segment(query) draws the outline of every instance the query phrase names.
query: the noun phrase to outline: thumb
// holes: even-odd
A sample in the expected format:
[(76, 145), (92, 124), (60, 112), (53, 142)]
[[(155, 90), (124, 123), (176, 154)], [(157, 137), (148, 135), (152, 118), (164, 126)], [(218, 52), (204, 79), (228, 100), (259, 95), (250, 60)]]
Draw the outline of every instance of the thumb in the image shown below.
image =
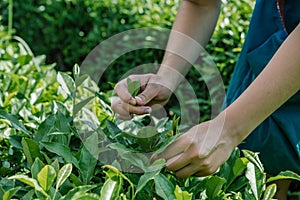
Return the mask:
[(136, 96), (135, 98), (136, 100), (136, 104), (142, 106), (146, 105), (147, 104), (156, 97), (157, 93), (157, 92), (154, 88), (147, 86), (149, 87), (146, 87), (144, 91)]

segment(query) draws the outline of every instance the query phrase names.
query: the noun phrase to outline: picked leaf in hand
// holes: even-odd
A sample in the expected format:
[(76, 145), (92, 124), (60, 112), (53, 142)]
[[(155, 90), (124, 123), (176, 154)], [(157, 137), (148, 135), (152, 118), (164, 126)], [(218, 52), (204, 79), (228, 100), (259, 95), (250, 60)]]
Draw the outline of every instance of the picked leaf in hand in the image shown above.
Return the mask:
[(141, 86), (139, 81), (133, 81), (129, 78), (127, 78), (127, 80), (128, 92), (134, 97), (137, 95), (140, 89), (140, 85)]

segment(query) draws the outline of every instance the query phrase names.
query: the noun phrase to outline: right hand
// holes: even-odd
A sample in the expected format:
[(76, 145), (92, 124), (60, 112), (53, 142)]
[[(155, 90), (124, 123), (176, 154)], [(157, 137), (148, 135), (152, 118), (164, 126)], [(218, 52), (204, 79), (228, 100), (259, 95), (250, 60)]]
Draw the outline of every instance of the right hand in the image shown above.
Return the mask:
[(146, 114), (151, 112), (151, 106), (158, 104), (162, 106), (166, 104), (171, 96), (172, 92), (164, 83), (165, 78), (161, 77), (160, 75), (152, 74), (145, 74), (141, 75), (132, 75), (128, 77), (133, 81), (140, 81), (141, 87), (139, 93), (134, 99), (128, 91), (127, 83), (126, 78), (117, 83), (114, 89), (118, 97), (113, 99), (112, 102), (111, 107), (114, 112), (118, 113), (118, 118), (124, 120), (131, 119), (133, 114)]

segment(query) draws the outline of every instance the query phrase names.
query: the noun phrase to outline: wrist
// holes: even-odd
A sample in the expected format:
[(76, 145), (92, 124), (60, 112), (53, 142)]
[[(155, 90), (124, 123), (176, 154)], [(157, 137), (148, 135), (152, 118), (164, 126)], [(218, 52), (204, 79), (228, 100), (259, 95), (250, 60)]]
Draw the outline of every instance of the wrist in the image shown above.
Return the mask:
[(181, 73), (174, 69), (165, 65), (162, 65), (157, 73), (158, 76), (160, 80), (160, 83), (167, 88), (173, 92), (174, 92), (177, 87), (184, 78), (184, 74), (183, 76)]
[(214, 120), (215, 120), (219, 123), (218, 124), (222, 126), (222, 134), (225, 139), (226, 137), (226, 142), (231, 143), (231, 145), (235, 147), (239, 145), (249, 134), (246, 128), (242, 125), (246, 123), (239, 123), (241, 122), (237, 119), (229, 112), (226, 109), (220, 113)]

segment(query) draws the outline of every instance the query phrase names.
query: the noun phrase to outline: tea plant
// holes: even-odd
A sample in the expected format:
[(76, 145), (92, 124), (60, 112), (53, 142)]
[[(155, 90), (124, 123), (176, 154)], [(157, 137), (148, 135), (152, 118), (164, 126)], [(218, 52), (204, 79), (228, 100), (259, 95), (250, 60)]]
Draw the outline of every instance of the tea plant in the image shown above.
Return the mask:
[[(283, 172), (275, 177), (267, 179), (262, 165), (257, 154), (246, 150), (235, 150), (227, 162), (221, 166), (217, 173), (206, 177), (191, 177), (184, 179), (176, 178), (173, 173), (164, 168), (166, 160), (161, 159), (152, 161), (153, 156), (160, 152), (182, 132), (179, 123), (180, 118), (167, 118), (157, 119), (150, 115), (136, 116), (130, 121), (118, 121), (111, 110), (109, 104), (111, 93), (102, 93), (96, 84), (86, 75), (81, 75), (79, 67), (75, 64), (72, 75), (62, 72), (56, 72), (53, 65), (45, 65), (43, 56), (36, 57), (31, 53), (29, 47), (18, 37), (6, 37), (6, 33), (2, 26), (0, 30), (1, 39), (0, 44), (0, 107), (0, 141), (1, 155), (0, 172), (1, 176), (0, 185), (0, 199), (7, 199), (103, 199), (184, 199), (272, 199), (277, 188), (272, 182), (279, 179), (300, 180), (299, 175), (289, 171)], [(133, 93), (137, 91), (138, 86), (133, 86)]]

